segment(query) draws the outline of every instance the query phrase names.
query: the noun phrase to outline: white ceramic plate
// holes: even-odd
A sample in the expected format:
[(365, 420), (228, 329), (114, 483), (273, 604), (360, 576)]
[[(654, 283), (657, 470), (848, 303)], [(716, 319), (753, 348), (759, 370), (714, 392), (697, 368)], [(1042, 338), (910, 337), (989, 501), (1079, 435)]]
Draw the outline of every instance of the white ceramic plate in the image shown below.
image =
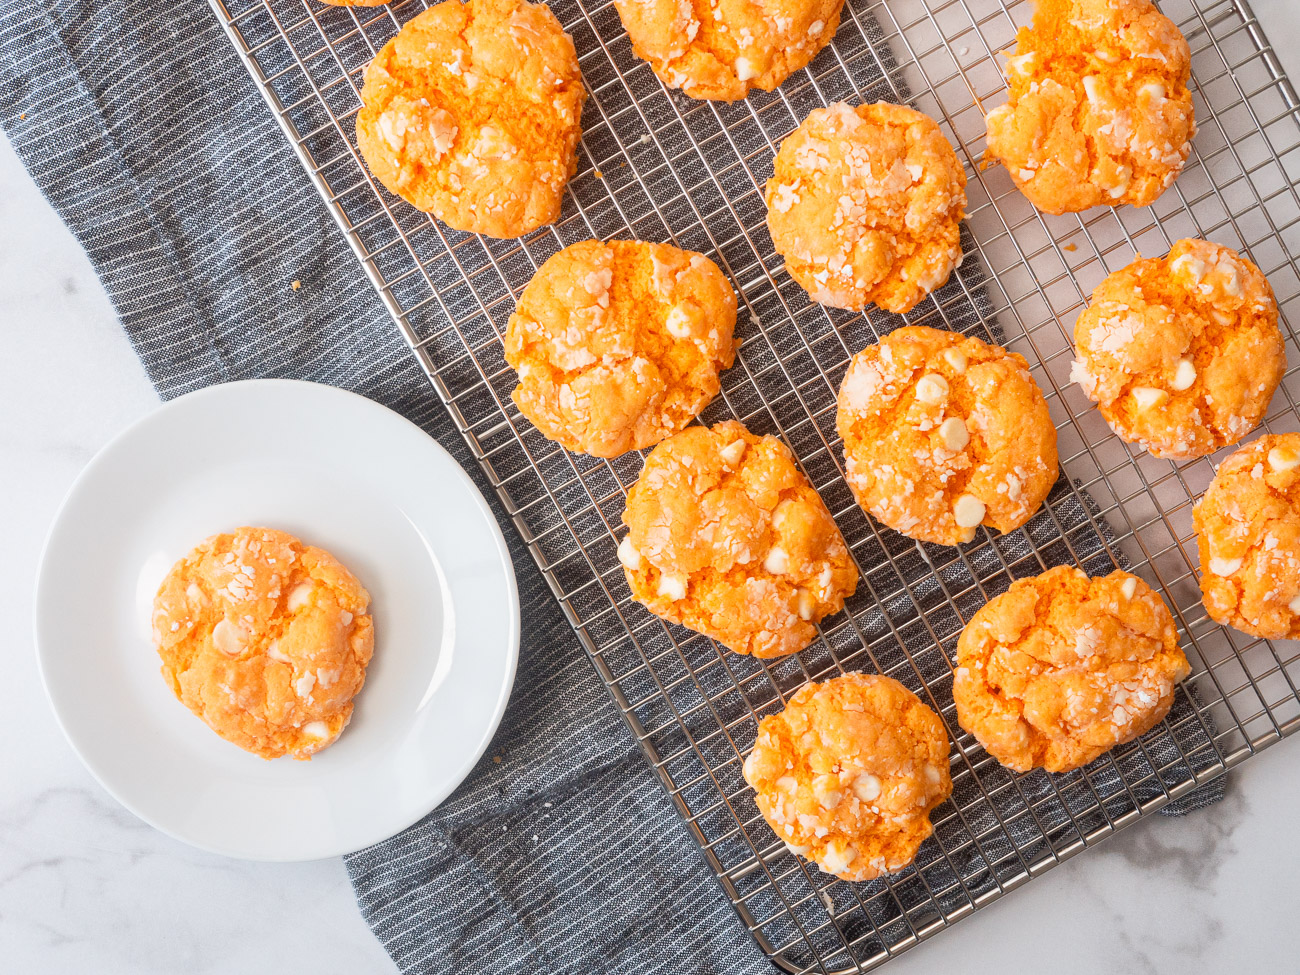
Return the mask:
[[(128, 429), (94, 458), (73, 486), (51, 529), (38, 575), (35, 637), (46, 690), (67, 738), (92, 773), (111, 794), (150, 825), (195, 846), (232, 856), (280, 861), (316, 859), (359, 849), (395, 834), (430, 811), (459, 784), (486, 748), (506, 705), (517, 665), (519, 624), (517, 593), (509, 556), (495, 520), (467, 475), (436, 442), (407, 420), (368, 399), (331, 387), (282, 379), (218, 385), (177, 399)], [(337, 742), (308, 762), (260, 759), (219, 738), (176, 700), (160, 673), (149, 622), (152, 597), (169, 567), (205, 536), (247, 524), (280, 528), (334, 553), (371, 593), (377, 646), (350, 725)]]

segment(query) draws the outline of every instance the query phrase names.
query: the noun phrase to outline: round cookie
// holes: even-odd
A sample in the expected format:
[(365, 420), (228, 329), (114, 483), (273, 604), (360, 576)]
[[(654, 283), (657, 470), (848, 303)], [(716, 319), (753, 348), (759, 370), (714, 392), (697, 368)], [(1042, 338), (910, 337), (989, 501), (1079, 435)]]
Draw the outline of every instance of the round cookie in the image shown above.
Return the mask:
[(796, 854), (812, 859), (824, 871), (847, 881), (865, 881), (908, 867), (921, 843), (933, 833), (929, 813), (950, 795), (949, 741), (940, 717), (900, 683), (890, 678), (854, 673), (799, 688), (782, 712), (764, 718), (759, 724), (756, 744), (743, 765), (744, 778), (755, 789), (757, 806), (772, 829)]
[(1094, 206), (1149, 205), (1174, 182), (1188, 156), (1195, 129), (1192, 98), (1187, 85), (1190, 75), (1190, 47), (1175, 25), (1147, 0), (1036, 0), (1033, 26), (1019, 29), (1015, 54), (1010, 56), (1004, 71), (1009, 88), (1009, 102), (987, 113), (987, 156), (1001, 161), (1018, 187), (1036, 208), (1052, 214), (1082, 211)]
[(846, 478), (859, 504), (882, 523), (914, 539), (948, 545), (972, 541), (980, 524), (1006, 533), (1024, 524), (1045, 500), (1058, 475), (1056, 435), (1043, 395), (1019, 355), (954, 332), (916, 326), (900, 328), (858, 354), (850, 364), (839, 391), (837, 425), (846, 456)]
[(223, 738), (267, 760), (286, 755), (305, 760), (334, 742), (350, 719), (374, 646), (373, 622), (367, 611), (369, 595), (354, 576), (328, 552), (303, 544), (290, 534), (265, 528), (246, 527), (208, 538), (172, 567), (158, 591), (153, 609), (153, 632), (164, 675), (179, 700)]
[(634, 598), (658, 616), (704, 634), (736, 652), (767, 658), (798, 652), (815, 639), (815, 623), (843, 608), (844, 599), (855, 590), (858, 574), (843, 539), (823, 501), (796, 466), (788, 447), (772, 436), (754, 436), (737, 421), (724, 421), (711, 428), (691, 427), (664, 441), (648, 455), (642, 474), (630, 490), (623, 519), (629, 530), (617, 550)]
[(373, 174), (392, 192), (455, 229), (502, 238), (516, 237), (555, 220), (560, 214), (562, 191), (575, 170), (581, 111), (586, 95), (573, 43), (545, 4), (513, 0), (446, 0), (413, 17), (367, 66), (356, 128), (358, 146)]
[(1175, 685), (1191, 671), (1178, 642), (1172, 617), (1160, 596), (1137, 576), (1117, 570), (1104, 577), (1090, 578), (1073, 566), (1059, 566), (1033, 578), (1021, 579), (976, 612), (959, 637), (953, 691), (959, 724), (1004, 766), (1022, 772), (1041, 766), (1050, 772), (1064, 772), (1084, 765), (1115, 746), (1133, 740), (1163, 719), (1172, 705)]
[(720, 391), (719, 371), (733, 365), (736, 298), (724, 274), (705, 256), (666, 245), (636, 241), (589, 241), (569, 246), (549, 258), (526, 287), (507, 326), (504, 347), (506, 360), (520, 375), (512, 397), (520, 409), (547, 437), (574, 451), (608, 458), (650, 446), (685, 427)]
[(744, 98), (752, 88), (773, 91), (792, 73), (804, 67), (831, 40), (838, 26), (843, 0), (769, 0), (757, 4), (742, 0), (614, 0), (635, 54), (649, 63), (657, 76), (670, 88), (679, 88), (691, 98), (731, 101)]
[(811, 112), (798, 128), (782, 142), (774, 161), (774, 175), (766, 184), (767, 223), (776, 251), (785, 259), (787, 271), (818, 303), (859, 312), (871, 301), (890, 312), (904, 313), (947, 279), (962, 257), (958, 228), (964, 212), (966, 175), (952, 148), (932, 118), (906, 107), (883, 102), (853, 107), (841, 102)]
[(1189, 460), (1236, 442), (1260, 423), (1286, 368), (1285, 350), (1272, 288), (1256, 266), (1226, 247), (1195, 239), (1178, 241), (1165, 259), (1139, 259), (1102, 281), (1076, 323), (1074, 335), (1078, 353), (1070, 376), (1098, 406), (1113, 430), (1126, 441), (1140, 444), (1156, 457)]
[(1236, 450), (1223, 461), (1208, 489), (1192, 511), (1200, 560), (1200, 581), (1204, 605), (1212, 620), (1267, 639), (1300, 639), (1300, 433), (1265, 435)]

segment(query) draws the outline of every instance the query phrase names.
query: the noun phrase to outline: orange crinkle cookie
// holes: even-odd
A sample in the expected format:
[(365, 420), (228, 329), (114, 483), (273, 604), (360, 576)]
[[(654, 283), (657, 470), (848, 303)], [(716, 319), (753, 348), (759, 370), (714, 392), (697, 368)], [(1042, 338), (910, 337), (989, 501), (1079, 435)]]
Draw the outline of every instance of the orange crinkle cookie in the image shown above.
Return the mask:
[(947, 733), (938, 715), (898, 681), (882, 676), (849, 674), (820, 683), (809, 683), (795, 693), (783, 711), (761, 720), (755, 745), (742, 770), (765, 820), (794, 853), (812, 860), (824, 871), (847, 881), (864, 881), (904, 869), (912, 862), (921, 843), (933, 833), (929, 815), (952, 791)]
[(806, 648), (816, 635), (815, 623), (843, 608), (845, 598), (854, 591), (859, 576), (842, 536), (823, 501), (796, 466), (789, 449), (775, 437), (753, 435), (736, 421), (724, 421), (711, 428), (693, 426), (664, 441), (649, 454), (640, 477), (630, 490), (623, 519), (630, 529), (617, 550), (634, 598), (657, 615), (711, 637), (736, 652), (771, 658)]
[(839, 390), (837, 424), (846, 457), (846, 478), (859, 504), (881, 522), (911, 538), (950, 546), (971, 541), (981, 524), (1005, 532), (1019, 527), (1038, 510), (1058, 476), (1056, 434), (1043, 396), (1020, 355), (955, 332), (909, 325), (894, 331), (853, 358)]
[(607, 458), (650, 446), (685, 427), (720, 392), (720, 371), (733, 365), (737, 299), (722, 271), (705, 256), (667, 245), (637, 241), (590, 241), (573, 244), (551, 256), (527, 285), (508, 324), (504, 345), (506, 360), (520, 375), (513, 401), (545, 435), (571, 450)]
[(1260, 423), (1285, 370), (1285, 350), (1272, 288), (1256, 266), (1228, 248), (1202, 240), (1179, 240), (1165, 258), (1140, 259), (1103, 279), (1076, 323), (1074, 333), (1078, 354), (1070, 376), (1099, 407), (1108, 424), (1124, 440), (1142, 445), (1158, 458), (1188, 459), (1209, 454), (1240, 439)]
[(546, 5), (518, 0), (446, 0), (411, 18), (367, 67), (356, 124), (358, 146), (373, 174), (392, 192), (455, 229), (504, 238), (517, 237), (558, 218), (565, 184), (575, 171), (581, 112), (586, 96), (574, 44)]
[(1188, 156), (1195, 128), (1190, 90), (1190, 49), (1177, 27), (1147, 0), (1036, 0), (1033, 27), (1022, 27), (1004, 71), (1010, 91), (1008, 103), (990, 111), (986, 119), (988, 156), (1003, 163), (1017, 186), (1038, 209), (1055, 214), (1081, 211), (1097, 205), (1149, 205), (1174, 182)]
[(1063, 772), (1085, 765), (1113, 747), (1140, 736), (1165, 717), (1173, 702), (1175, 685), (1191, 671), (1179, 646), (1173, 620), (1161, 597), (1138, 577), (1118, 570), (1097, 579), (1072, 566), (1058, 566), (1036, 577), (1019, 580), (976, 612), (959, 637), (953, 689), (959, 723), (1000, 763), (1019, 772), (1041, 766), (1050, 772)]
[(179, 700), (226, 740), (268, 760), (285, 755), (306, 760), (335, 741), (352, 716), (354, 696), (361, 690), (374, 645), (374, 626), (368, 611), (369, 595), (354, 576), (330, 554), (273, 529), (245, 527), (207, 539), (171, 568), (154, 601), (153, 630), (163, 674)]
[(871, 301), (890, 312), (905, 313), (946, 280), (962, 258), (959, 229), (966, 202), (966, 175), (952, 148), (932, 118), (904, 106), (881, 102), (853, 107), (841, 102), (811, 112), (798, 128), (781, 143), (774, 164), (774, 175), (766, 184), (767, 223), (775, 247), (793, 278), (820, 304), (860, 311)]
[(1213, 620), (1256, 636), (1274, 639), (1300, 639), (1300, 433), (1265, 435), (1236, 450), (1224, 460), (1193, 513), (1200, 560), (1200, 582), (1205, 608)]

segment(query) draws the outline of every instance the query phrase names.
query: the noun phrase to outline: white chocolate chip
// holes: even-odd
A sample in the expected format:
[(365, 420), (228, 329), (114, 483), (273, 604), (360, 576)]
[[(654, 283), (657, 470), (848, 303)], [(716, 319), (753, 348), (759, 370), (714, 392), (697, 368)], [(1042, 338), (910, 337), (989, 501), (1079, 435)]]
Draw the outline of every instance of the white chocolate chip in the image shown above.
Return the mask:
[(797, 589), (798, 597), (798, 613), (801, 619), (805, 621), (811, 621), (816, 607), (816, 600), (813, 594), (809, 590), (802, 588)]
[(735, 468), (738, 464), (746, 451), (747, 443), (743, 439), (739, 439), (718, 450), (724, 464), (731, 468)]
[(1300, 614), (1300, 594), (1292, 599), (1288, 605), (1288, 607), (1293, 614)]
[(856, 858), (857, 850), (840, 839), (827, 846), (821, 857), (820, 863), (824, 870), (833, 874), (843, 873)]
[(881, 782), (878, 777), (870, 773), (865, 772), (858, 775), (852, 786), (854, 794), (861, 800), (865, 802), (871, 802), (878, 798), (881, 792)]
[(793, 794), (797, 791), (798, 785), (797, 780), (792, 776), (786, 775), (778, 778), (775, 783), (778, 788), (785, 792)]
[(833, 787), (839, 782), (835, 776), (822, 774), (816, 777), (813, 784), (813, 792), (821, 806), (827, 810), (834, 810), (839, 804), (843, 797), (843, 793), (838, 789)]
[(291, 663), (290, 658), (280, 649), (278, 639), (271, 641), (267, 648), (267, 656), (271, 659), (284, 663)]
[(1164, 405), (1169, 399), (1168, 393), (1163, 390), (1150, 387), (1133, 387), (1132, 392), (1133, 398), (1139, 410), (1146, 410)]
[(316, 675), (311, 672), (307, 672), (294, 681), (294, 686), (297, 696), (301, 698), (307, 697), (313, 689), (316, 683)]
[(216, 623), (212, 631), (213, 642), (217, 649), (230, 656), (238, 656), (243, 650), (246, 644), (243, 631), (237, 626), (224, 619)]
[(1095, 76), (1088, 75), (1082, 79), (1087, 100), (1095, 106), (1099, 106), (1101, 99), (1101, 93), (1099, 85), (1099, 79)]
[(916, 398), (922, 402), (930, 404), (937, 404), (943, 402), (949, 394), (949, 385), (942, 375), (932, 373), (923, 376), (917, 383), (915, 389)]
[(1166, 96), (1166, 90), (1164, 85), (1157, 82), (1153, 82), (1142, 85), (1139, 89), (1139, 94), (1146, 94), (1154, 101), (1164, 100)]
[(812, 22), (809, 26), (807, 32), (809, 36), (816, 36), (825, 28), (825, 22), (819, 19)]
[(965, 372), (968, 366), (968, 357), (964, 351), (956, 347), (949, 347), (942, 352), (942, 356), (945, 361), (955, 373), (960, 374)]
[(1242, 291), (1239, 272), (1236, 267), (1231, 267), (1227, 273), (1223, 287), (1224, 292), (1230, 296), (1237, 297), (1241, 295)]
[(686, 595), (686, 579), (682, 576), (663, 573), (660, 578), (657, 591), (658, 595), (665, 596), (674, 601), (682, 600)]
[(807, 856), (811, 849), (811, 846), (793, 844), (787, 841), (785, 844), (789, 850), (789, 851), (799, 856)]
[(1108, 64), (1117, 64), (1120, 60), (1120, 55), (1117, 51), (1099, 49), (1095, 52), (1095, 56), (1100, 60)]
[(194, 582), (190, 582), (187, 587), (186, 592), (187, 599), (192, 602), (202, 605), (206, 605), (208, 601), (206, 596), (198, 585)]
[(1197, 374), (1193, 361), (1189, 358), (1184, 358), (1179, 361), (1172, 384), (1173, 390), (1180, 391), (1190, 388), (1195, 381)]
[(665, 327), (669, 334), (678, 339), (685, 339), (691, 336), (690, 320), (686, 313), (678, 306), (674, 306), (670, 311), (665, 322)]
[(932, 765), (927, 764), (924, 769), (924, 774), (927, 784), (931, 786), (938, 785), (941, 780), (941, 774), (938, 768)]
[(313, 588), (311, 583), (300, 583), (289, 595), (287, 601), (287, 608), (289, 612), (295, 612), (307, 605)]
[(1204, 262), (1189, 254), (1185, 253), (1171, 263), (1170, 268), (1176, 272), (1185, 271), (1195, 282), (1199, 283), (1205, 275), (1206, 269)]
[(1126, 600), (1131, 600), (1134, 596), (1137, 590), (1138, 578), (1130, 576), (1124, 580), (1121, 586), (1121, 592)]
[(1220, 576), (1228, 576), (1236, 572), (1242, 565), (1244, 561), (1240, 558), (1223, 558), (1215, 557), (1210, 560), (1209, 568), (1211, 573)]
[(963, 494), (957, 500), (954, 507), (954, 518), (958, 526), (964, 528), (975, 528), (981, 524), (986, 512), (986, 506), (980, 499), (968, 494)]
[(944, 446), (951, 451), (960, 451), (966, 447), (970, 439), (966, 423), (959, 417), (950, 417), (940, 424), (938, 431)]
[(1276, 471), (1288, 471), (1300, 466), (1300, 454), (1288, 446), (1277, 446), (1269, 450), (1267, 457), (1270, 468)]
[(327, 724), (323, 721), (318, 720), (307, 723), (302, 729), (305, 734), (318, 739), (328, 738), (330, 733)]
[(766, 571), (775, 575), (782, 575), (788, 570), (789, 564), (788, 554), (781, 546), (775, 545), (770, 548), (764, 561), (763, 566)]
[(749, 80), (757, 76), (758, 72), (750, 60), (742, 56), (737, 58), (735, 62), (735, 70), (738, 79), (742, 81)]
[(642, 560), (640, 552), (631, 544), (630, 534), (625, 536), (620, 542), (617, 550), (617, 554), (620, 562), (629, 569), (636, 570), (640, 568)]
[(351, 612), (345, 610), (340, 612), (340, 618), (341, 622), (344, 627), (350, 626), (353, 621), (354, 617)]

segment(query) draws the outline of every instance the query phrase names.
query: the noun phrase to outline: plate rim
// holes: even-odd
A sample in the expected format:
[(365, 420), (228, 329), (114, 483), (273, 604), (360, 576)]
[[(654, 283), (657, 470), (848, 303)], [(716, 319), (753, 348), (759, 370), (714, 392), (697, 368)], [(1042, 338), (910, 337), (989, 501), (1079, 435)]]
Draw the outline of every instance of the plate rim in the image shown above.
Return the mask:
[[(251, 862), (311, 862), (343, 856), (369, 848), (405, 831), (439, 806), (465, 781), (494, 739), (507, 708), (517, 674), (521, 639), (521, 609), (514, 563), (500, 525), (488, 501), (461, 464), (431, 434), (405, 416), (366, 395), (327, 383), (289, 378), (263, 377), (212, 383), (163, 402), (126, 425), (101, 446), (83, 466), (63, 494), (45, 534), (35, 572), (32, 607), (32, 633), (38, 673), (47, 704), (68, 746), (90, 776), (113, 800), (149, 826), (172, 839), (208, 853)], [(109, 784), (79, 746), (63, 717), (51, 687), (42, 635), (43, 607), (48, 598), (51, 549), (68, 509), (119, 444), (181, 405), (229, 394), (234, 388), (291, 389), (293, 394), (330, 396), (381, 417), (380, 422), (395, 423), (419, 433), (428, 450), (447, 464), (487, 522), (500, 561), (509, 598), (508, 636), (504, 677), (480, 742), (466, 756), (444, 790), (398, 827), (357, 846), (347, 843), (343, 847), (285, 855), (252, 853), (197, 839), (159, 822)]]

